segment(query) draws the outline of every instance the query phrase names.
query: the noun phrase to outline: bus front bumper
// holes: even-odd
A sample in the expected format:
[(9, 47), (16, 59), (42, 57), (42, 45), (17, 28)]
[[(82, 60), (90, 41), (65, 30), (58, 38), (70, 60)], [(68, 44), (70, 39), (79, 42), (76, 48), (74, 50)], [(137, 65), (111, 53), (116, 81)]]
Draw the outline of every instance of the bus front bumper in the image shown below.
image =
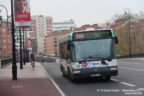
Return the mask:
[(115, 66), (111, 67), (107, 67), (93, 68), (85, 68), (78, 70), (73, 70), (73, 73), (72, 73), (75, 78), (80, 77), (80, 78), (87, 77), (96, 77), (109, 76), (117, 76), (118, 74), (118, 68)]

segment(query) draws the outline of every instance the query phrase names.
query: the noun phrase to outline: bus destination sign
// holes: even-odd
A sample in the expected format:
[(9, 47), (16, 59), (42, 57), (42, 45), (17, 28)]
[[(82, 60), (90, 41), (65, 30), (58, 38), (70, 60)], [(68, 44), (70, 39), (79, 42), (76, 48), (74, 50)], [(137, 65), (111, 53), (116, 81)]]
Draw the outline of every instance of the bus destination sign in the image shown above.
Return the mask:
[(77, 32), (73, 34), (73, 38), (74, 40), (78, 40), (91, 39), (96, 39), (105, 38), (112, 37), (112, 34), (110, 30), (101, 30), (103, 31), (99, 30), (101, 31), (96, 31), (82, 32)]

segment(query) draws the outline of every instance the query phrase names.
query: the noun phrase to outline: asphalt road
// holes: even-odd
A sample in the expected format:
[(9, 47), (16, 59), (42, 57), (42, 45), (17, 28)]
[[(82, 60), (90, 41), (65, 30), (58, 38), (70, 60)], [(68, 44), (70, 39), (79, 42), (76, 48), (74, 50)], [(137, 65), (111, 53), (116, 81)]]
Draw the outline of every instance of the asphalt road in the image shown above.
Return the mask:
[(132, 60), (125, 59), (121, 60), (118, 60), (119, 71), (119, 75), (114, 77), (112, 77), (110, 81), (105, 81), (104, 79), (96, 78), (84, 79), (74, 82), (73, 82), (66, 78), (62, 77), (62, 74), (60, 70), (59, 65), (58, 63), (48, 63), (46, 62), (42, 64), (45, 68), (48, 73), (53, 79), (56, 83), (61, 89), (66, 96), (144, 96), (144, 61), (142, 60)]

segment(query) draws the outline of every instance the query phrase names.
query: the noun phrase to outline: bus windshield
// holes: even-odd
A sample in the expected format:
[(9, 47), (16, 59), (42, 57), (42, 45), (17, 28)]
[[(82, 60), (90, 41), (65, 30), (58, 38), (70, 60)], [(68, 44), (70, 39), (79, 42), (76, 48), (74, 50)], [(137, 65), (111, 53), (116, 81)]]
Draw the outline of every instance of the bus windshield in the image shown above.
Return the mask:
[(92, 40), (78, 41), (74, 41), (74, 43), (75, 49), (74, 47), (75, 53), (75, 61), (83, 61), (87, 60), (88, 61), (95, 60), (108, 59), (112, 59), (116, 58), (115, 49), (115, 47), (113, 39), (100, 39), (98, 40)]

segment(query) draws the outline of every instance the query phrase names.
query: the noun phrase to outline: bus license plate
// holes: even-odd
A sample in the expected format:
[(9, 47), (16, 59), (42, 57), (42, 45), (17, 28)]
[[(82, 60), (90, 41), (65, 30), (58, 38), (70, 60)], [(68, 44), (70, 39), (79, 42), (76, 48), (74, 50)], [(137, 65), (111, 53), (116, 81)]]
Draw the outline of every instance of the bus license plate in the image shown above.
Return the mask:
[(91, 77), (97, 77), (101, 76), (101, 74), (91, 74)]

